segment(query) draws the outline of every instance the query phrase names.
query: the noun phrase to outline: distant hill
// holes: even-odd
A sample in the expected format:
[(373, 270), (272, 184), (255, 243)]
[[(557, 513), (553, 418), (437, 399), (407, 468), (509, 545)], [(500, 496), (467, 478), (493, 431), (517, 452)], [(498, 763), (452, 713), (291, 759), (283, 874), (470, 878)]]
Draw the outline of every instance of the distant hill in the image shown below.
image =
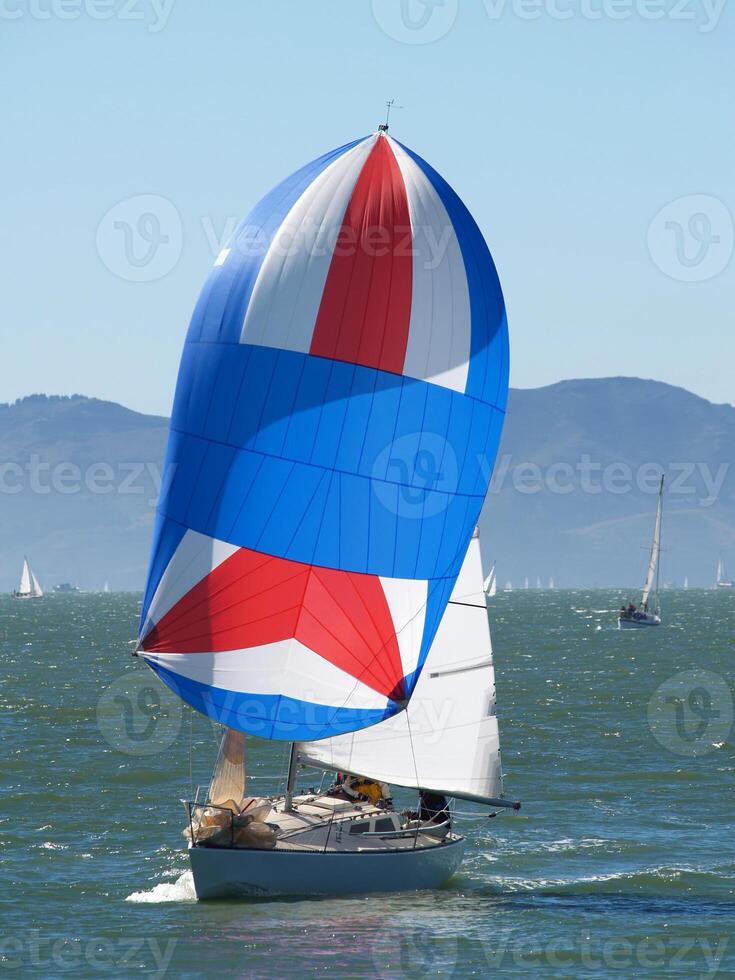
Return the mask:
[[(663, 577), (680, 582), (688, 575), (691, 584), (710, 585), (720, 551), (735, 571), (735, 407), (714, 405), (681, 389), (653, 381), (614, 378), (562, 382), (545, 388), (511, 391), (507, 421), (492, 488), (481, 522), (485, 560), (497, 559), (501, 585), (510, 578), (517, 588), (527, 576), (532, 583), (554, 577), (557, 586), (640, 584), (653, 522), (657, 468), (664, 467), (669, 477), (664, 530)], [(93, 590), (109, 579), (111, 589), (142, 589), (167, 431), (167, 419), (139, 414), (114, 403), (82, 397), (33, 396), (0, 407), (0, 590), (13, 588), (25, 553), (45, 586), (68, 580)]]

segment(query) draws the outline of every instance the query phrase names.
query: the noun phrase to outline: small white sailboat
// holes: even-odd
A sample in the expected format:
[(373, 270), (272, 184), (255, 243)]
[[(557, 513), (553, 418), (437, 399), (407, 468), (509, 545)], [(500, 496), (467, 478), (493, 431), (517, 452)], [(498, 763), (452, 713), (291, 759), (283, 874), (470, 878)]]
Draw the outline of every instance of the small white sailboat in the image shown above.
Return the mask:
[(109, 593), (110, 591), (109, 582), (106, 580), (104, 583), (102, 591), (104, 592), (102, 593)]
[(17, 599), (35, 599), (42, 598), (44, 593), (39, 583), (37, 578), (31, 569), (27, 558), (24, 559), (19, 585), (17, 589), (13, 591), (12, 596)]
[(504, 590), (505, 593), (512, 593), (513, 591), (513, 585), (511, 580), (508, 580), (505, 585)]
[(524, 590), (529, 590), (530, 588), (530, 581), (528, 577), (526, 577), (524, 581)]
[(715, 589), (732, 589), (735, 585), (732, 580), (727, 577), (725, 565), (721, 556), (718, 561), (715, 584)]
[[(662, 476), (660, 485), (654, 531), (650, 554), (647, 574), (640, 605), (636, 607), (632, 602), (621, 608), (618, 623), (620, 629), (633, 629), (657, 626), (661, 625), (661, 613), (659, 593), (659, 563), (661, 544), (662, 513), (664, 482), (664, 477)], [(650, 597), (653, 591), (654, 597), (653, 604)]]
[(549, 581), (549, 585), (548, 587), (551, 592), (555, 589), (555, 585), (554, 578), (550, 577)]
[(486, 597), (491, 598), (495, 597), (497, 593), (497, 586), (496, 563), (493, 563), (491, 570), (484, 582), (484, 590)]
[(537, 590), (541, 590), (542, 589), (542, 585), (540, 576), (537, 576), (536, 582), (536, 586)]
[(690, 589), (689, 588), (689, 581), (688, 577), (685, 577), (683, 588), (686, 590)]

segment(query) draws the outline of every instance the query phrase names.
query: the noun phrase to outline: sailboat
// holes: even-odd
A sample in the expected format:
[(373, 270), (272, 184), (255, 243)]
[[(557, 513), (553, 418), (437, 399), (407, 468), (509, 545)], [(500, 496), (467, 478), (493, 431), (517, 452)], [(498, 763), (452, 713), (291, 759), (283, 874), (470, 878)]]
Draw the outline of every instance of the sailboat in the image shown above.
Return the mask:
[(524, 581), (524, 590), (529, 590), (530, 588), (530, 581), (528, 577), (526, 577)]
[(686, 590), (690, 589), (689, 588), (689, 581), (688, 577), (685, 577), (684, 582), (683, 588)]
[[(507, 400), (509, 340), (501, 287), (483, 236), (458, 196), (425, 161), (388, 135), (387, 123), (375, 134), (332, 151), (295, 173), (260, 202), (220, 253), (195, 309), (180, 368), (136, 653), (183, 701), (223, 726), (222, 744), (210, 785), (187, 802), (186, 838), (197, 896), (350, 894), (439, 887), (462, 861), (464, 840), (456, 830), (447, 796), (472, 799), (494, 810), (518, 806), (502, 796), (490, 641), (476, 527), (489, 482), (486, 461), (495, 459)], [(291, 744), (286, 786), (270, 797), (247, 796), (247, 735)], [(327, 787), (298, 789), (299, 767), (306, 763), (342, 773)], [(387, 781), (419, 791), (416, 810), (406, 815), (395, 808)], [(453, 702), (456, 726), (427, 710), (436, 700)], [(436, 240), (443, 242), (440, 260), (427, 261)]]
[(110, 592), (110, 588), (109, 583), (107, 580), (105, 580), (102, 591), (106, 594)]
[(727, 577), (723, 559), (720, 557), (718, 561), (715, 585), (715, 589), (730, 589), (735, 587), (735, 583)]
[(551, 591), (555, 590), (555, 582), (553, 577), (550, 577), (549, 581), (549, 585), (548, 587)]
[(491, 598), (495, 597), (497, 593), (497, 584), (496, 565), (494, 562), (490, 572), (484, 581), (483, 586), (486, 597)]
[(12, 597), (18, 599), (35, 599), (42, 598), (44, 594), (36, 576), (31, 569), (27, 558), (24, 559), (20, 580), (18, 588), (12, 592)]
[[(621, 608), (617, 626), (622, 629), (641, 628), (659, 626), (661, 622), (659, 592), (658, 582), (660, 553), (664, 480), (662, 475), (659, 491), (655, 523), (646, 579), (643, 590), (640, 606), (636, 607), (632, 602)], [(654, 603), (652, 608), (650, 596), (654, 590)]]
[(504, 590), (505, 593), (511, 593), (513, 590), (513, 585), (511, 580), (508, 580), (505, 585)]

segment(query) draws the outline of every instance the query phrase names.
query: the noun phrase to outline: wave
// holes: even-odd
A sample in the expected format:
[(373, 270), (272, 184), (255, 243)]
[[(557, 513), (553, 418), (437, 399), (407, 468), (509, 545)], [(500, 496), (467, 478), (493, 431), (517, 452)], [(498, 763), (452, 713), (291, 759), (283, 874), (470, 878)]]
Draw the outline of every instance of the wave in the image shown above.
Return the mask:
[(159, 883), (150, 890), (134, 892), (125, 898), (125, 902), (154, 904), (176, 902), (193, 902), (197, 901), (194, 886), (192, 871), (186, 871), (174, 882)]
[(580, 894), (625, 894), (674, 895), (707, 894), (711, 889), (718, 890), (730, 876), (720, 870), (662, 866), (628, 871), (620, 871), (574, 878), (549, 878), (533, 879), (493, 876), (493, 886), (500, 893)]

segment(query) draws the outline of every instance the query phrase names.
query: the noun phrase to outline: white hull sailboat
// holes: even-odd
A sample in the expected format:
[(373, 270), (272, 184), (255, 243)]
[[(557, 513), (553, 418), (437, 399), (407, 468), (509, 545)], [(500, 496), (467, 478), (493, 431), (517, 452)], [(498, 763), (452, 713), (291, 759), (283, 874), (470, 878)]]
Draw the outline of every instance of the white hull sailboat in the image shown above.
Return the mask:
[(496, 565), (494, 562), (491, 570), (484, 582), (484, 591), (487, 598), (494, 598), (497, 593), (497, 582)]
[(24, 558), (23, 566), (20, 580), (18, 588), (12, 592), (12, 597), (16, 599), (38, 599), (43, 597), (44, 593), (35, 575), (29, 565), (27, 558)]
[(715, 589), (732, 589), (735, 585), (727, 576), (723, 559), (720, 557), (717, 568), (715, 584)]
[(626, 606), (622, 606), (618, 620), (619, 629), (642, 629), (661, 625), (661, 617), (659, 581), (663, 495), (664, 485), (664, 477), (662, 477), (659, 492), (653, 538), (650, 553), (647, 574), (640, 605), (636, 606), (631, 602)]
[[(452, 797), (483, 803), (495, 810), (521, 806), (503, 798), (492, 647), (483, 591), (479, 538), (476, 532), (414, 695), (406, 711), (373, 727), (324, 740), (293, 744), (286, 794), (254, 799), (246, 796), (245, 735), (227, 728), (207, 796), (187, 804), (189, 855), (198, 899), (274, 894), (295, 895), (334, 895), (436, 888), (448, 880), (461, 864), (466, 843), (454, 828), (449, 804), (439, 817), (396, 812), (387, 787), (403, 787), (430, 793), (440, 800)], [(300, 771), (308, 767), (327, 773), (348, 774), (373, 793), (353, 798), (348, 781), (307, 792), (294, 790)], [(360, 783), (359, 773), (371, 773)]]
[[(387, 122), (378, 133), (312, 161), (263, 199), (219, 255), (195, 310), (182, 358), (136, 654), (185, 702), (224, 726), (222, 744), (210, 787), (187, 804), (189, 853), (198, 897), (262, 894), (317, 895), (434, 888), (449, 878), (461, 862), (464, 842), (456, 830), (448, 798), (470, 799), (495, 811), (518, 806), (503, 798), (490, 638), (479, 545), (475, 532), (502, 429), (508, 380), (508, 337), (502, 292), (487, 244), (461, 201), (424, 161), (387, 135)], [(249, 796), (245, 762), (247, 734), (292, 744), (286, 789), (273, 796)], [(391, 785), (418, 793), (415, 809), (400, 813), (393, 804)], [(303, 766), (327, 772), (320, 787), (297, 787)], [(431, 242), (442, 236), (441, 262), (428, 262)], [(248, 248), (252, 226), (261, 229), (263, 249)], [(345, 231), (354, 244), (349, 253), (334, 249)], [(375, 252), (374, 231), (394, 246)], [(445, 466), (450, 451), (462, 465)]]

